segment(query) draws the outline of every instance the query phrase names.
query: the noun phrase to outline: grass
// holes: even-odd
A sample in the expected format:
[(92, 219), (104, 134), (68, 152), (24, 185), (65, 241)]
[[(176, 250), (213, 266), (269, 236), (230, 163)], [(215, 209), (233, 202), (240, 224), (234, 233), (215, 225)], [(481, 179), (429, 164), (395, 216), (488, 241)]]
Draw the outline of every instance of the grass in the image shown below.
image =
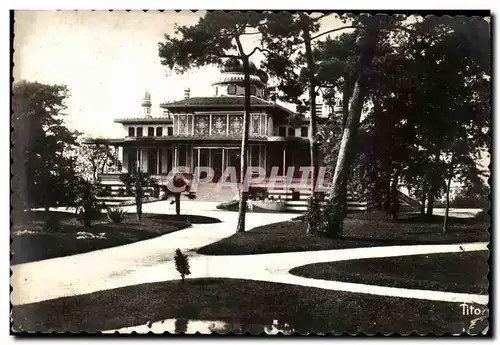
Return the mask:
[(152, 238), (186, 228), (194, 223), (207, 223), (218, 222), (216, 218), (184, 215), (179, 216), (171, 215), (143, 214), (143, 221), (137, 221), (135, 214), (127, 214), (123, 222), (118, 224), (109, 222), (103, 217), (93, 223), (92, 227), (86, 228), (76, 219), (74, 214), (63, 212), (50, 212), (52, 218), (57, 219), (55, 229), (45, 229), (44, 212), (25, 212), (12, 214), (13, 225), (11, 229), (11, 251), (12, 255), (11, 264), (17, 264), (82, 253), (131, 243)]
[(489, 270), (488, 259), (488, 251), (475, 251), (471, 252), (449, 253), (366, 259), (311, 264), (294, 268), (289, 272), (295, 275), (318, 279), (387, 286), (411, 289), (435, 290), (462, 293), (488, 294), (488, 280), (487, 275)]
[[(221, 279), (188, 279), (184, 285), (177, 281), (155, 283), (138, 285), (13, 307), (12, 312), (13, 330), (31, 332), (35, 331), (48, 332), (52, 331), (93, 332), (140, 325), (172, 318), (203, 320), (219, 320), (238, 325), (244, 330), (260, 331), (254, 325), (271, 325), (274, 320), (288, 324), (296, 331), (303, 334), (311, 332), (322, 333), (328, 332), (358, 334), (392, 333), (407, 334), (414, 332), (425, 334), (461, 333), (464, 328), (475, 335), (487, 327), (487, 320), (478, 320), (473, 327), (471, 321), (479, 316), (464, 315), (460, 303), (452, 303), (359, 294), (283, 284), (245, 280)], [(485, 306), (476, 305), (487, 315), (488, 311)]]
[(450, 228), (446, 234), (441, 234), (443, 217), (438, 216), (426, 217), (411, 215), (396, 221), (386, 219), (379, 214), (355, 214), (348, 217), (344, 223), (344, 237), (331, 239), (306, 234), (306, 222), (300, 218), (258, 227), (244, 233), (239, 233), (206, 246), (199, 249), (197, 253), (209, 255), (237, 255), (335, 249), (380, 246), (424, 244), (438, 244), (489, 241), (489, 234), (487, 230), (489, 226), (489, 220), (481, 217), (473, 219), (454, 218), (450, 217)]

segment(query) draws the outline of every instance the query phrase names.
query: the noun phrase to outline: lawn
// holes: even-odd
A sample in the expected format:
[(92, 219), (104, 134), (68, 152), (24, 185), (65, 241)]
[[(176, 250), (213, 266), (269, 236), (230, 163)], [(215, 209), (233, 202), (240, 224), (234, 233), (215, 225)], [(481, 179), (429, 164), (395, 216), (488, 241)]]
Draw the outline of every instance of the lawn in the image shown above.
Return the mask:
[(52, 219), (57, 219), (53, 228), (49, 230), (45, 229), (44, 212), (25, 212), (12, 214), (11, 240), (11, 251), (12, 255), (11, 264), (17, 264), (87, 252), (131, 243), (152, 238), (186, 228), (193, 223), (219, 222), (217, 219), (206, 217), (184, 215), (178, 216), (174, 215), (144, 214), (142, 222), (137, 221), (135, 214), (127, 214), (123, 222), (118, 224), (108, 222), (105, 216), (93, 223), (92, 227), (86, 229), (76, 218), (74, 214), (65, 212), (50, 212)]
[[(244, 280), (220, 279), (192, 279), (183, 285), (178, 281), (173, 281), (138, 285), (18, 306), (12, 308), (13, 331), (94, 332), (146, 324), (172, 318), (195, 320), (219, 320), (235, 325), (243, 330), (262, 331), (261, 325), (271, 325), (275, 319), (281, 324), (288, 323), (292, 329), (302, 334), (312, 332), (323, 333), (328, 332), (358, 334), (392, 333), (409, 334), (415, 331), (421, 334), (461, 333), (464, 328), (475, 335), (487, 327), (486, 319), (471, 321), (479, 316), (465, 315), (461, 303), (453, 303), (389, 297), (334, 291), (284, 284)], [(488, 310), (485, 306), (475, 305), (484, 315), (488, 316)]]
[(450, 229), (445, 235), (441, 233), (443, 216), (425, 217), (411, 215), (395, 221), (382, 217), (378, 214), (359, 214), (349, 216), (344, 223), (344, 234), (343, 238), (331, 239), (306, 234), (306, 222), (300, 218), (258, 227), (244, 233), (239, 233), (206, 246), (199, 249), (197, 253), (209, 255), (236, 255), (285, 252), (350, 248), (363, 247), (400, 245), (461, 243), (483, 241), (489, 241), (489, 219), (481, 215), (473, 219), (456, 218), (450, 217)]
[(367, 259), (354, 260), (311, 264), (294, 268), (289, 272), (295, 275), (318, 279), (387, 286), (402, 288), (433, 290), (462, 293), (488, 294), (488, 280), (487, 276), (489, 269), (488, 261), (489, 251), (474, 251), (472, 252), (448, 253)]

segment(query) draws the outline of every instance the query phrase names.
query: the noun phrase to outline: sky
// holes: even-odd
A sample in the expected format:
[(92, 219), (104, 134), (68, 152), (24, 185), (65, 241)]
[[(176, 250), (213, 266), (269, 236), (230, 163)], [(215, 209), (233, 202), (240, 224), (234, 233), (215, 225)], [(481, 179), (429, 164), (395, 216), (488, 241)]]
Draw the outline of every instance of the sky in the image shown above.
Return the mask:
[[(71, 95), (67, 102), (67, 120), (68, 126), (95, 137), (123, 137), (121, 125), (112, 123), (115, 118), (142, 116), (141, 101), (146, 91), (150, 92), (152, 100), (152, 116), (161, 116), (160, 103), (182, 99), (185, 87), (191, 89), (191, 97), (212, 95), (211, 83), (219, 76), (219, 69), (214, 66), (195, 69), (183, 75), (177, 75), (161, 65), (158, 55), (158, 43), (163, 41), (164, 34), (174, 34), (174, 25), (195, 25), (204, 12), (136, 11), (15, 11), (14, 63), (14, 80), (36, 81), (49, 84), (64, 84), (69, 87)], [(321, 21), (322, 29), (326, 30), (344, 25), (339, 19), (330, 15)], [(246, 52), (251, 51), (258, 36), (245, 36), (243, 43)], [(261, 55), (257, 52), (253, 57), (253, 62), (259, 66)]]

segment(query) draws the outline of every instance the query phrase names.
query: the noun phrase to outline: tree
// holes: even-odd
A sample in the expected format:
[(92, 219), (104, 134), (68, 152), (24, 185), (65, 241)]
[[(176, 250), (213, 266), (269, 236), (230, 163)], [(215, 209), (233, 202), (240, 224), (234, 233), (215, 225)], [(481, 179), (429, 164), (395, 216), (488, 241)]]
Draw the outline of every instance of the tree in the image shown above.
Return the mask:
[(69, 206), (75, 207), (75, 212), (78, 216), (86, 229), (92, 227), (92, 221), (101, 218), (101, 210), (106, 209), (106, 205), (102, 202), (99, 202), (96, 197), (97, 185), (96, 181), (88, 180), (84, 178), (80, 177), (77, 184), (75, 186), (76, 198), (74, 202)]
[(256, 46), (251, 52), (245, 53), (242, 41), (242, 36), (259, 33), (255, 30), (263, 19), (263, 15), (253, 12), (209, 12), (193, 26), (176, 26), (175, 37), (165, 34), (165, 42), (159, 42), (159, 54), (162, 64), (182, 74), (189, 69), (209, 65), (222, 65), (224, 61), (237, 61), (242, 63), (244, 72), (244, 87), (245, 91), (244, 104), (243, 127), (241, 146), (240, 196), (239, 213), (236, 232), (245, 232), (245, 216), (247, 207), (248, 191), (243, 185), (247, 170), (248, 135), (250, 120), (250, 57), (258, 50)]
[(50, 207), (55, 207), (70, 204), (75, 198), (75, 185), (78, 183), (75, 170), (75, 159), (69, 154), (76, 144), (76, 140), (78, 133), (70, 130), (65, 126), (64, 119), (66, 106), (65, 101), (69, 94), (67, 87), (63, 85), (48, 85), (35, 82), (20, 81), (13, 85), (12, 113), (12, 124), (13, 128), (12, 139), (12, 170), (13, 174), (11, 184), (13, 192), (12, 197), (12, 203), (15, 209), (24, 209), (34, 207), (43, 207), (48, 211)]
[(79, 175), (97, 182), (99, 175), (109, 172), (116, 172), (120, 169), (115, 159), (114, 151), (104, 139), (102, 142), (95, 140), (92, 144), (84, 142), (80, 143), (76, 151), (76, 156), (78, 171)]
[(178, 271), (181, 276), (182, 282), (184, 285), (185, 277), (186, 276), (191, 274), (190, 269), (190, 267), (187, 255), (183, 254), (180, 249), (176, 249), (174, 258), (176, 270)]
[[(311, 189), (311, 195), (308, 213), (317, 214), (313, 208), (319, 207), (316, 195), (316, 188), (319, 169), (317, 132), (316, 99), (319, 90), (323, 87), (333, 87), (326, 80), (319, 77), (321, 68), (326, 66), (317, 66), (317, 57), (314, 53), (313, 46), (314, 41), (323, 36), (336, 31), (345, 29), (344, 27), (324, 31), (318, 34), (320, 28), (319, 21), (329, 14), (313, 17), (305, 13), (292, 14), (287, 12), (281, 12), (277, 14), (270, 14), (262, 28), (264, 41), (268, 48), (261, 50), (267, 53), (264, 65), (269, 74), (277, 78), (279, 82), (278, 88), (281, 92), (280, 97), (283, 101), (297, 104), (297, 109), (301, 114), (307, 107), (309, 111), (310, 129), (309, 137), (310, 141)], [(311, 233), (316, 231), (313, 217), (309, 217), (307, 232)], [(307, 93), (307, 99), (301, 98)]]
[(144, 173), (139, 170), (137, 173), (129, 173), (120, 175), (120, 179), (124, 184), (129, 194), (130, 193), (134, 193), (135, 197), (136, 212), (137, 218), (140, 222), (142, 219), (142, 207), (144, 195), (144, 187), (150, 187), (158, 185), (158, 181), (154, 178), (145, 173)]

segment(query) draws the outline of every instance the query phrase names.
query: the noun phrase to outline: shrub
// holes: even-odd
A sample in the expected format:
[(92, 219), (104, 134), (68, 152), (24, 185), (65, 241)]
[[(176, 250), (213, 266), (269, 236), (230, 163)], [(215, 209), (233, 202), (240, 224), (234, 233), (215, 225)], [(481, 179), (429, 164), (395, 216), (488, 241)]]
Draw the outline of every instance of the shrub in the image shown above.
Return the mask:
[(48, 214), (46, 218), (45, 217), (44, 230), (46, 231), (53, 232), (57, 232), (60, 228), (60, 221), (57, 215), (52, 214)]
[(126, 211), (118, 207), (115, 207), (108, 210), (107, 215), (109, 221), (113, 223), (120, 223), (124, 220), (126, 212)]
[(179, 273), (181, 276), (182, 282), (183, 284), (185, 280), (185, 276), (186, 276), (191, 274), (188, 260), (187, 255), (183, 254), (180, 249), (176, 249), (174, 258), (175, 264), (176, 269)]

